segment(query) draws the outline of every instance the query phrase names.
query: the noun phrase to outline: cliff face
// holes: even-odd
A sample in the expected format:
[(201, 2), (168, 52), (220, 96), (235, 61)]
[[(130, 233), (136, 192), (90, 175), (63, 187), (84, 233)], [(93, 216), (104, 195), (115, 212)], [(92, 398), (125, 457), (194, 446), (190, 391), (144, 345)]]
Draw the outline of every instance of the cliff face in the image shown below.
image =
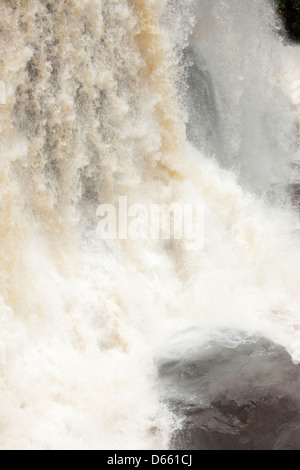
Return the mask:
[(275, 0), (278, 4), (279, 11), (285, 25), (288, 35), (290, 39), (300, 44), (300, 0)]

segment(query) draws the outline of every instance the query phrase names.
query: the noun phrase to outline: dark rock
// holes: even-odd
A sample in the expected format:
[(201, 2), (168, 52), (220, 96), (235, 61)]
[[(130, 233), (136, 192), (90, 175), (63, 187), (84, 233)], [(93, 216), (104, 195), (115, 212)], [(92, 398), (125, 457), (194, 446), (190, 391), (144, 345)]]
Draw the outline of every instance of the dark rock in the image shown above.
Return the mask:
[(285, 26), (289, 38), (296, 43), (300, 43), (300, 4), (299, 0), (275, 0), (278, 5), (278, 9)]
[(281, 347), (259, 336), (249, 336), (239, 333), (219, 332), (217, 336), (208, 338), (207, 343), (197, 351), (189, 351), (189, 355), (175, 361), (162, 361), (160, 365), (160, 376), (164, 397), (175, 413), (181, 415), (183, 419), (181, 429), (177, 431), (173, 437), (171, 445), (173, 449), (206, 450), (251, 450), (300, 449), (300, 366), (294, 365), (288, 353)]

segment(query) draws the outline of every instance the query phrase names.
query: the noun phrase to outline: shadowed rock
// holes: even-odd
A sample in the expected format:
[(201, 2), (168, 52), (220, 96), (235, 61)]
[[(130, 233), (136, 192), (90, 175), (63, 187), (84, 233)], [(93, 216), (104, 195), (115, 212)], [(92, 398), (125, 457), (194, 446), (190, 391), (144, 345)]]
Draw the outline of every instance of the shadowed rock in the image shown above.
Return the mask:
[(164, 398), (175, 412), (183, 417), (181, 429), (174, 434), (171, 445), (173, 449), (206, 450), (253, 450), (300, 449), (300, 367), (293, 364), (290, 357), (283, 348), (261, 337), (244, 335), (238, 332), (228, 339), (228, 332), (216, 338), (210, 338), (205, 345), (188, 357), (173, 361), (162, 362), (160, 366), (160, 376), (164, 392)]

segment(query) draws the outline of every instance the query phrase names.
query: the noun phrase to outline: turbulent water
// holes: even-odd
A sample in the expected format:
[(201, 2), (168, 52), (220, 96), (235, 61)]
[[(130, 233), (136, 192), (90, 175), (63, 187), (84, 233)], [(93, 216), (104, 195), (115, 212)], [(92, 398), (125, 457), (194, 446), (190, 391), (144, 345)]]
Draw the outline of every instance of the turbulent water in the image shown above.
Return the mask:
[[(156, 364), (161, 356), (183, 353), (195, 342), (201, 343), (206, 328), (223, 327), (258, 331), (286, 347), (295, 361), (300, 361), (300, 256), (296, 214), (289, 207), (285, 191), (289, 176), (289, 163), (297, 151), (297, 99), (289, 99), (296, 66), (288, 54), (272, 5), (269, 1), (213, 0), (2, 0), (0, 7), (0, 130), (1, 136), (0, 183), (0, 449), (167, 449), (171, 434), (180, 424), (160, 398)], [(97, 208), (101, 203), (117, 204), (119, 196), (127, 196), (130, 203), (203, 203), (205, 207), (205, 242), (203, 250), (188, 252), (180, 241), (103, 241), (96, 236)]]

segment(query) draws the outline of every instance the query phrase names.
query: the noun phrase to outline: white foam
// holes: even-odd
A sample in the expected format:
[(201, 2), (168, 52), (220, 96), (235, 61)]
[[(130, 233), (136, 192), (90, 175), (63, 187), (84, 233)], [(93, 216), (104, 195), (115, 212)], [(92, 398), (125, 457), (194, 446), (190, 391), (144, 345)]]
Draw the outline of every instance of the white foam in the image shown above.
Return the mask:
[(6, 85), (4, 81), (0, 80), (0, 103), (1, 105), (5, 105), (6, 103)]

